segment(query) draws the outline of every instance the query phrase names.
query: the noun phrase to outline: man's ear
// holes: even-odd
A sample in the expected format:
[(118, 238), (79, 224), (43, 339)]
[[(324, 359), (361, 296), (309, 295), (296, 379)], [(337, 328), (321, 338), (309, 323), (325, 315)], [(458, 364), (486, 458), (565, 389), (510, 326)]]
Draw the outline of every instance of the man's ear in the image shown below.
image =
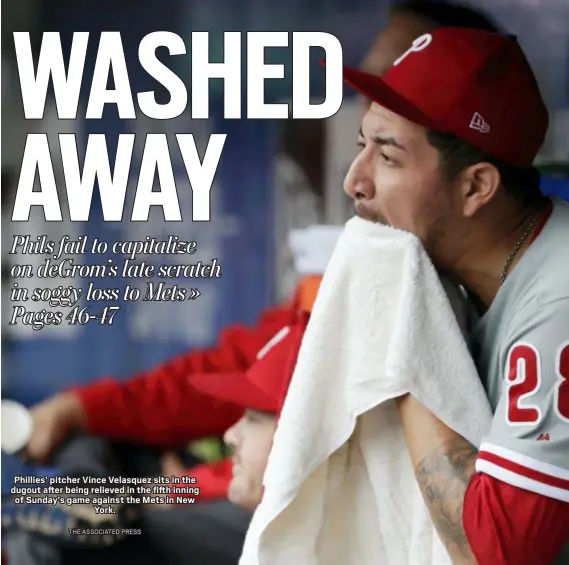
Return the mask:
[(460, 177), (463, 205), (463, 212), (466, 217), (472, 217), (490, 201), (494, 198), (500, 186), (501, 178), (499, 171), (493, 164), (482, 162), (473, 165), (467, 168), (461, 173)]

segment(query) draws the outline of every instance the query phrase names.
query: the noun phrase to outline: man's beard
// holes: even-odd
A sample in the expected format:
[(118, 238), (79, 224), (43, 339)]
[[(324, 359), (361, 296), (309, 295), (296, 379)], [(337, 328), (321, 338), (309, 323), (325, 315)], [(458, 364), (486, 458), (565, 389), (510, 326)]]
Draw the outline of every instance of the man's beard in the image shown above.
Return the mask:
[[(438, 263), (437, 258), (440, 252), (440, 246), (448, 237), (443, 218), (439, 216), (434, 219), (426, 236), (421, 236), (417, 233), (413, 234), (420, 238), (425, 249), (437, 267), (442, 268)], [(382, 225), (396, 228), (410, 233), (414, 233), (412, 230), (392, 225), (382, 214), (372, 209), (363, 201), (354, 201), (354, 211), (357, 216), (367, 221)]]
[(356, 215), (361, 218), (365, 220), (384, 225), (390, 225), (385, 218), (380, 214), (369, 209), (364, 203), (360, 201), (356, 201), (354, 204), (354, 210)]

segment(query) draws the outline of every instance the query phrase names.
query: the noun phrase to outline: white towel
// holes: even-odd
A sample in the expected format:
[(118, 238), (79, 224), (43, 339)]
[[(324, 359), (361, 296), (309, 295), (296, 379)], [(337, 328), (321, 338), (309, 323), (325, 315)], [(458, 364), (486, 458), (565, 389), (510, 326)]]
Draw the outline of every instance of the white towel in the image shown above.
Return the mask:
[(348, 222), (326, 270), (301, 349), (264, 476), (265, 492), (248, 531), (240, 565), (444, 565), (452, 563), (435, 530), (417, 484), (393, 398), (409, 392), (454, 430), (477, 446), (492, 420), (490, 408), (464, 339), (440, 279), (419, 240), (411, 234), (355, 218)]

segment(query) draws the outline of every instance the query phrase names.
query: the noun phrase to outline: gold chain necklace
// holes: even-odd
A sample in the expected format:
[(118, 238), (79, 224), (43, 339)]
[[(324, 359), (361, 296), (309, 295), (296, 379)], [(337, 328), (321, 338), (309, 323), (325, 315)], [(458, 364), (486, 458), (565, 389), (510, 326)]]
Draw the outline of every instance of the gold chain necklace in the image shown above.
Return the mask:
[(509, 270), (513, 261), (523, 245), (537, 224), (541, 214), (536, 214), (529, 223), (521, 236), (508, 256), (505, 263), (501, 273), (500, 280), (500, 286), (504, 283), (508, 275)]

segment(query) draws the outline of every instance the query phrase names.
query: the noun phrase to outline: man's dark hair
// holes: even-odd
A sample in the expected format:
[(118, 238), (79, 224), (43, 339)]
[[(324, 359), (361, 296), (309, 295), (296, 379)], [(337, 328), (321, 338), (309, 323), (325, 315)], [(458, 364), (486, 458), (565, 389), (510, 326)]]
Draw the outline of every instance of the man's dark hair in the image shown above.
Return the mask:
[(428, 142), (439, 151), (441, 169), (445, 178), (450, 181), (454, 180), (461, 171), (474, 164), (483, 162), (492, 164), (499, 172), (502, 185), (508, 193), (516, 199), (523, 208), (528, 208), (538, 203), (543, 198), (540, 188), (541, 175), (535, 167), (524, 168), (513, 166), (499, 159), (495, 158), (463, 141), (454, 135), (430, 130), (427, 134)]
[[(445, 178), (452, 180), (464, 169), (476, 163), (487, 162), (495, 166), (500, 174), (502, 184), (507, 191), (519, 201), (522, 206), (530, 206), (539, 201), (542, 197), (540, 190), (540, 175), (536, 168), (521, 168), (512, 166), (487, 154), (463, 141), (451, 134), (430, 131), (427, 136), (429, 141), (440, 153), (442, 171)], [(503, 31), (493, 19), (482, 11), (465, 4), (443, 1), (421, 0), (413, 0), (396, 4), (392, 9), (392, 14), (406, 14), (429, 20), (439, 26), (444, 27), (457, 27), (477, 29), (494, 33), (503, 33)]]
[(442, 27), (457, 27), (479, 29), (484, 31), (501, 33), (502, 31), (498, 25), (491, 17), (480, 10), (472, 7), (466, 4), (442, 1), (424, 0), (413, 0), (395, 4), (392, 9), (392, 13), (397, 14), (408, 14), (429, 20)]

